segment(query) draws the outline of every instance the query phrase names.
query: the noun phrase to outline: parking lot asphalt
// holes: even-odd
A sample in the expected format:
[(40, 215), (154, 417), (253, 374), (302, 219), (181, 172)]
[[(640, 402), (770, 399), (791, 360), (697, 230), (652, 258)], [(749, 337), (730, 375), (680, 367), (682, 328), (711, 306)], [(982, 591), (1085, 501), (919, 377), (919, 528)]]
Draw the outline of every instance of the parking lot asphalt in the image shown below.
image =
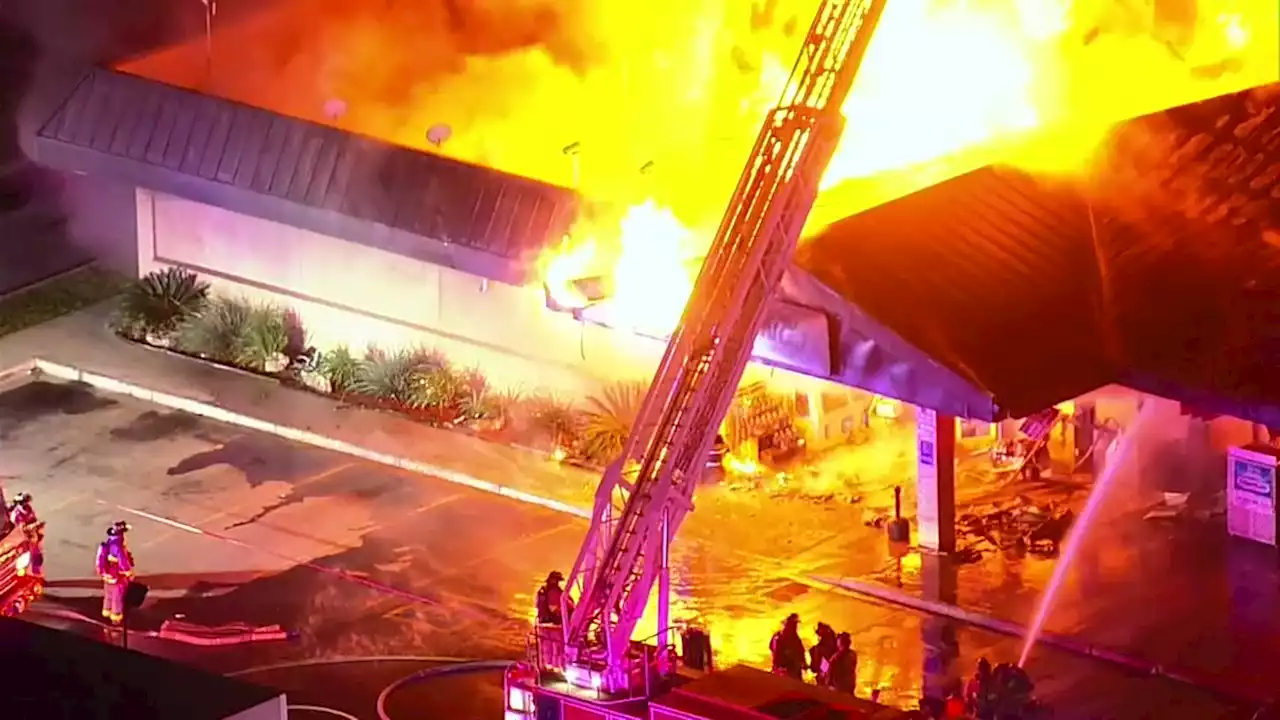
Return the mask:
[[(582, 520), (493, 495), (107, 395), (76, 384), (27, 381), (0, 391), (0, 470), (7, 492), (29, 491), (48, 526), (49, 603), (92, 616), (100, 599), (92, 567), (94, 551), (110, 521), (124, 518), (133, 524), (130, 539), (142, 579), (154, 590), (135, 622), (146, 630), (175, 615), (192, 622), (278, 624), (297, 633), (296, 641), (220, 651), (150, 647), (222, 672), (286, 660), (389, 655), (515, 658), (523, 654), (534, 589), (550, 569), (570, 567), (586, 526)], [(800, 612), (807, 626), (820, 619), (852, 633), (859, 654), (859, 689), (864, 695), (878, 688), (886, 701), (910, 704), (924, 687), (968, 671), (978, 656), (1012, 661), (1019, 642), (944, 620), (818, 590), (779, 570), (779, 565), (704, 544), (677, 555), (677, 616), (695, 617), (710, 628), (720, 664), (767, 662), (767, 639), (787, 612)], [(1197, 691), (1157, 678), (1129, 676), (1104, 664), (1045, 650), (1035, 666), (1042, 694), (1061, 709), (1055, 717), (1232, 717), (1233, 708)], [(390, 669), (324, 669), (325, 677), (350, 676), (350, 704), (368, 708), (368, 692)], [(293, 669), (262, 680), (306, 686)], [(341, 693), (342, 680), (322, 682), (327, 693)], [(404, 704), (425, 693), (414, 690), (396, 702)]]

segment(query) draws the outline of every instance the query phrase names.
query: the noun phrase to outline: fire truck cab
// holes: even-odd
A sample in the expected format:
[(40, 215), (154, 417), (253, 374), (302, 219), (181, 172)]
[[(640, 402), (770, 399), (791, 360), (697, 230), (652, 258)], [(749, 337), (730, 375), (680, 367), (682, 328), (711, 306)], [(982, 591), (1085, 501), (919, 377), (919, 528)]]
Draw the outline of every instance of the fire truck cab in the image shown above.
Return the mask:
[(0, 540), (0, 616), (11, 617), (21, 614), (44, 593), (45, 581), (42, 571), (43, 522), (24, 527), (15, 526), (5, 518), (3, 536)]

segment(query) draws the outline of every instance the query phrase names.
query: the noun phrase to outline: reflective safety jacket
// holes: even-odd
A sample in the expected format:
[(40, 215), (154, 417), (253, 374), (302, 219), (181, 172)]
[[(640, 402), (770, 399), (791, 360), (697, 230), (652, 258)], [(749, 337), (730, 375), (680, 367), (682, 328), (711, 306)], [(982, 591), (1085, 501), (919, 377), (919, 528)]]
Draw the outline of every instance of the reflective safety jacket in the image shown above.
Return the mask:
[(37, 517), (31, 505), (15, 504), (9, 509), (9, 518), (10, 522), (20, 527), (37, 522)]
[(105, 582), (112, 583), (118, 582), (132, 577), (134, 568), (132, 556), (122, 540), (110, 539), (100, 544), (97, 552), (96, 565), (97, 572)]

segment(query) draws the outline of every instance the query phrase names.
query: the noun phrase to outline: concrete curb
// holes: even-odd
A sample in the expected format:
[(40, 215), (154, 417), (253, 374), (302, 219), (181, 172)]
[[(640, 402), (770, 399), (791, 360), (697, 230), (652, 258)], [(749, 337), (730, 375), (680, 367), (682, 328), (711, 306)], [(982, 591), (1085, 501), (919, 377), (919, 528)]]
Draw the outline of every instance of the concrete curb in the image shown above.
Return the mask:
[(34, 360), (30, 360), (0, 371), (0, 384), (3, 384), (23, 375), (28, 375), (36, 368)]
[(275, 424), (239, 413), (229, 411), (207, 402), (149, 389), (63, 364), (36, 358), (25, 367), (65, 381), (81, 382), (102, 391), (126, 396), (220, 422), (248, 429), (422, 475), (433, 477), (481, 491), (585, 519), (591, 518), (591, 511), (573, 505), (501, 485), (453, 470), (404, 457), (374, 451), (355, 444), (302, 429)]

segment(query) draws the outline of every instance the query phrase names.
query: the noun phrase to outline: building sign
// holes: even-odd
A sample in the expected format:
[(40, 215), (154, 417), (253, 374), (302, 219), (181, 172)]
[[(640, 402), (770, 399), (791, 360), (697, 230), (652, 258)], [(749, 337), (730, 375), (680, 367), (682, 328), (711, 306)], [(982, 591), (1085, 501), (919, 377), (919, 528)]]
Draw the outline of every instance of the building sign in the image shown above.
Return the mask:
[(940, 540), (940, 521), (938, 505), (939, 500), (938, 485), (939, 480), (936, 459), (936, 448), (938, 423), (936, 411), (923, 407), (916, 407), (916, 418), (918, 458), (917, 469), (917, 517), (918, 545), (928, 548), (937, 548)]
[(1251, 459), (1233, 456), (1230, 474), (1233, 488), (1238, 502), (1257, 508), (1275, 510), (1275, 492), (1276, 468)]
[(921, 440), (919, 443), (919, 463), (923, 466), (936, 466), (935, 451), (935, 446), (932, 440)]
[(1231, 448), (1228, 454), (1227, 498), (1228, 502), (1228, 530), (1233, 535), (1272, 545), (1276, 544), (1276, 493), (1277, 465), (1280, 461), (1280, 454), (1265, 448), (1251, 448)]

